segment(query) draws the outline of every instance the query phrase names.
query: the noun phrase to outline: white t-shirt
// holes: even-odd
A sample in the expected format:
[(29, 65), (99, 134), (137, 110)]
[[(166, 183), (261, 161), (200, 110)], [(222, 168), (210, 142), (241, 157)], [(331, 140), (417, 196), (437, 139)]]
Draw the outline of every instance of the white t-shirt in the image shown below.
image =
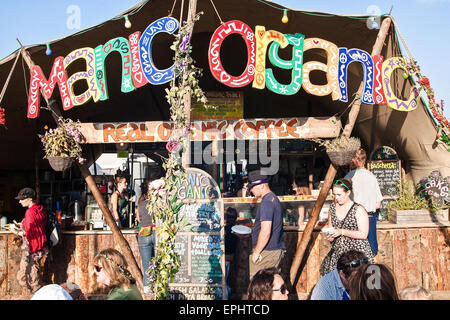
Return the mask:
[(351, 171), (344, 177), (347, 179), (351, 179), (353, 187), (353, 192), (351, 198), (353, 201), (364, 206), (367, 212), (375, 212), (377, 203), (383, 199), (378, 182), (374, 174), (369, 171), (369, 170), (361, 168), (356, 169)]

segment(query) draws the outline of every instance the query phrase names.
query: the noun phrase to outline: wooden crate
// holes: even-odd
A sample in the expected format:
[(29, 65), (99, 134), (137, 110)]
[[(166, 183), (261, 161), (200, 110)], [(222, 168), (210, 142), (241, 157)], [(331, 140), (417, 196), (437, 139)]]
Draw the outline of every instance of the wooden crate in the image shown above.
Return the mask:
[(440, 210), (435, 213), (431, 213), (430, 211), (426, 210), (403, 210), (391, 209), (390, 211), (389, 218), (390, 222), (400, 224), (425, 223), (429, 223), (433, 222), (437, 223), (442, 222), (449, 222), (449, 210)]

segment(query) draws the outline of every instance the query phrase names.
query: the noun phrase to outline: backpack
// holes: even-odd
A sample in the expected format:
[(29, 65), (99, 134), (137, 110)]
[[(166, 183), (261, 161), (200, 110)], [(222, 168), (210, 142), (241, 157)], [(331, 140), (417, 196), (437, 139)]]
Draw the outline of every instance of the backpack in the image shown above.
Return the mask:
[(50, 248), (57, 245), (59, 243), (60, 235), (60, 227), (57, 221), (56, 215), (53, 211), (48, 211), (47, 214), (46, 237), (47, 235), (47, 244)]

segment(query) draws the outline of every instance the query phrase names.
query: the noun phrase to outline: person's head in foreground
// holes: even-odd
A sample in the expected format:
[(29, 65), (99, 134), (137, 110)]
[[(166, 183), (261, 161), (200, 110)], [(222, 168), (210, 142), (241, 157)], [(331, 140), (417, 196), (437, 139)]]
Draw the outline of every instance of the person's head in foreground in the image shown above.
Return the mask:
[(392, 271), (386, 266), (382, 264), (366, 264), (359, 268), (358, 270), (352, 277), (349, 290), (350, 290), (350, 300), (400, 300), (397, 293), (395, 277)]
[(352, 277), (357, 271), (362, 266), (368, 263), (368, 260), (365, 254), (359, 251), (354, 250), (350, 250), (343, 253), (340, 257), (337, 262), (337, 269), (339, 273), (342, 283), (346, 289), (349, 289), (350, 281)]
[(95, 273), (97, 277), (97, 282), (101, 283), (109, 287), (122, 287), (129, 288), (131, 284), (136, 283), (131, 274), (127, 269), (128, 265), (125, 259), (121, 253), (114, 249), (110, 248), (101, 251), (94, 259), (95, 269)]
[(31, 299), (32, 300), (73, 300), (72, 296), (67, 292), (64, 288), (57, 284), (51, 284), (44, 286), (35, 292)]
[(410, 286), (403, 289), (399, 292), (399, 296), (400, 300), (433, 300), (433, 298), (432, 293), (428, 290), (418, 285), (413, 285), (415, 286)]
[(282, 277), (281, 277), (279, 269), (275, 268), (267, 268), (259, 271), (255, 274), (250, 283), (247, 292), (248, 300), (288, 300), (288, 295), (289, 293)]

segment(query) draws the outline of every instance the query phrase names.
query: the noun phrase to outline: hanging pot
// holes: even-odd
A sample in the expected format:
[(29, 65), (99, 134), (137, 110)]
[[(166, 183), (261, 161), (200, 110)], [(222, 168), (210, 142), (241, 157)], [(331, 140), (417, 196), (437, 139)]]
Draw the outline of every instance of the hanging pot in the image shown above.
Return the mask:
[(329, 157), (334, 166), (344, 166), (349, 165), (357, 150), (343, 150), (341, 151), (327, 151), (327, 154)]
[(72, 165), (74, 161), (74, 158), (68, 157), (48, 157), (48, 160), (51, 167), (56, 171), (64, 171), (70, 168)]

